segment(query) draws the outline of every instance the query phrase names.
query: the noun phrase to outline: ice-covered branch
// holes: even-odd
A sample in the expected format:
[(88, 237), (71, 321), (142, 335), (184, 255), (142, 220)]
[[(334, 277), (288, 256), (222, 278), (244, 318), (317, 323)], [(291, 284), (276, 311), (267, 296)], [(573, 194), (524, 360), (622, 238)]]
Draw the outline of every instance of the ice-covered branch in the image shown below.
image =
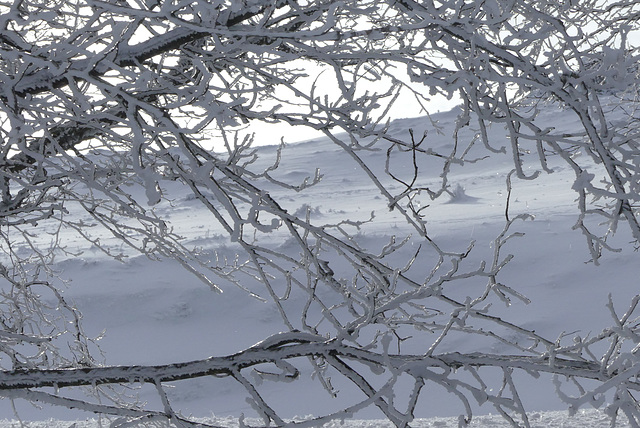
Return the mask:
[[(288, 422), (259, 384), (262, 380), (299, 381), (304, 363), (330, 395), (336, 394), (330, 377), (340, 377), (362, 394), (359, 401), (300, 423), (312, 426), (374, 405), (397, 426), (405, 426), (413, 417), (420, 395), (436, 384), (460, 400), (467, 420), (472, 416), (472, 402), (490, 402), (509, 422), (527, 421), (526, 406), (512, 372), (551, 373), (576, 382), (583, 393), (573, 398), (558, 380), (558, 397), (576, 408), (615, 390), (614, 408), (637, 417), (637, 298), (623, 316), (609, 303), (615, 326), (569, 344), (538, 332), (508, 308), (532, 300), (502, 275), (517, 256), (511, 251), (533, 213), (516, 212), (515, 188), (566, 167), (576, 176), (567, 188), (576, 192), (577, 228), (585, 235), (592, 260), (597, 263), (614, 233), (625, 233), (638, 245), (640, 192), (637, 53), (628, 36), (638, 27), (639, 6), (635, 3), (496, 1), (339, 1), (257, 0), (76, 2), (42, 0), (0, 5), (0, 255), (0, 364), (0, 394), (131, 418), (166, 418), (185, 424), (165, 384), (203, 377), (231, 377), (244, 389), (254, 410), (268, 422), (282, 425)], [(60, 254), (69, 255), (63, 230), (121, 262), (130, 254), (142, 254), (153, 260), (172, 258), (218, 293), (233, 285), (272, 307), (287, 331), (233, 355), (154, 366), (98, 366), (81, 323), (81, 314), (61, 293), (55, 263)], [(465, 191), (456, 181), (456, 172), (494, 158), (507, 159), (505, 197), (496, 215), (505, 226), (487, 241), (448, 242), (439, 231), (438, 206), (460, 202)], [(126, 399), (111, 406), (41, 393), (37, 388), (120, 385), (151, 383), (163, 410), (139, 410)], [(283, 124), (324, 134), (343, 170), (322, 166), (313, 149), (305, 154), (315, 166), (297, 176), (288, 165), (288, 142), (267, 130)], [(342, 216), (337, 205), (330, 220), (305, 197), (331, 200), (337, 183), (348, 188), (355, 178), (367, 183), (375, 210)], [(183, 199), (198, 205), (209, 228), (225, 240), (225, 248), (200, 248), (181, 236), (173, 207)], [(416, 111), (432, 129), (393, 131), (390, 116), (407, 95), (416, 101)], [(457, 118), (445, 127), (428, 115), (429, 99), (440, 95), (461, 101)], [(485, 343), (485, 352), (450, 351), (469, 336)], [(552, 129), (544, 111), (555, 108), (574, 120)], [(412, 378), (404, 409), (398, 409), (401, 378)], [(47, 242), (32, 231), (44, 224), (51, 227)], [(371, 226), (385, 231), (384, 240), (371, 239)], [(490, 376), (498, 376), (498, 393), (488, 387)], [(583, 378), (598, 385), (590, 391), (579, 384)], [(254, 147), (262, 144), (280, 144), (272, 152)], [(104, 235), (119, 245), (106, 246)]]

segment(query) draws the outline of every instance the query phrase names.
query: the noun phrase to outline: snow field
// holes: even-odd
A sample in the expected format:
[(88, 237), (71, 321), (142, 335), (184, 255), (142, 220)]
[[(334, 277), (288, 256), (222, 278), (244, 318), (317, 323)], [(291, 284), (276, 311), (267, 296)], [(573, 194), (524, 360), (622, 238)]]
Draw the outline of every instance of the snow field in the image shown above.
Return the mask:
[[(534, 412), (531, 416), (531, 428), (608, 428), (611, 420), (599, 410), (590, 410), (582, 410), (572, 417), (568, 417), (567, 412), (558, 411), (542, 412)], [(87, 420), (67, 421), (52, 420), (27, 423), (29, 428), (100, 428), (109, 424), (105, 421), (101, 421), (94, 419), (85, 419)], [(389, 421), (374, 420), (352, 420), (337, 421), (324, 425), (323, 428), (395, 428)], [(415, 428), (458, 428), (458, 418), (452, 417), (445, 418), (436, 417), (425, 419), (416, 419), (411, 426)], [(469, 426), (471, 428), (512, 428), (501, 416), (491, 415), (482, 415), (474, 418)], [(201, 418), (199, 422), (227, 428), (234, 428), (239, 427), (238, 421), (230, 417), (222, 418)], [(0, 428), (22, 428), (19, 422), (5, 419), (0, 421)], [(253, 419), (246, 419), (245, 424), (260, 424), (261, 420)], [(163, 425), (149, 424), (144, 426), (161, 428)], [(630, 426), (621, 421), (618, 426), (623, 427)]]
[[(56, 265), (63, 277), (72, 279), (64, 293), (81, 311), (88, 336), (97, 338), (107, 364), (157, 364), (227, 355), (245, 349), (268, 336), (286, 330), (273, 305), (256, 300), (237, 288), (220, 281), (223, 294), (213, 292), (171, 260), (156, 262), (132, 254), (122, 263), (110, 259), (69, 232), (66, 241), (85, 253), (78, 257), (62, 259)], [(624, 236), (614, 237), (610, 242), (623, 248), (622, 253), (606, 253), (598, 266), (587, 262), (589, 255), (582, 236), (572, 228), (577, 217), (571, 170), (550, 160), (555, 172), (532, 181), (513, 180), (509, 216), (531, 212), (533, 219), (516, 223), (514, 230), (525, 234), (510, 241), (503, 250), (516, 256), (501, 273), (501, 280), (531, 300), (529, 304), (514, 298), (510, 307), (499, 301), (493, 302), (492, 313), (551, 338), (569, 341), (576, 335), (588, 336), (614, 323), (606, 307), (609, 297), (621, 308), (639, 291), (640, 263)], [(323, 139), (286, 146), (281, 167), (273, 177), (300, 184), (318, 168), (325, 177), (318, 185), (293, 197), (274, 188), (272, 193), (289, 211), (322, 223), (334, 224), (346, 219), (366, 221), (374, 211), (374, 221), (362, 225), (353, 238), (371, 248), (382, 248), (393, 235), (398, 241), (413, 233), (395, 211), (390, 211), (377, 189), (339, 149)], [(503, 227), (505, 215), (505, 182), (512, 160), (508, 155), (496, 155), (486, 160), (453, 167), (449, 178), (453, 195), (432, 202), (425, 196), (421, 203), (428, 204), (430, 235), (452, 251), (466, 248), (472, 240), (476, 245), (466, 263), (479, 263), (491, 255), (495, 236)], [(218, 417), (205, 421), (223, 426), (236, 426), (239, 415), (256, 416), (242, 389), (230, 379), (200, 379), (175, 383), (168, 396), (181, 413), (205, 418), (213, 413)], [(166, 189), (174, 202), (160, 204), (156, 211), (183, 235), (185, 244), (199, 247), (212, 257), (234, 257), (235, 249), (212, 222), (210, 214), (192, 197), (180, 193), (180, 189)], [(531, 413), (532, 427), (609, 427), (609, 419), (601, 411), (581, 409), (573, 418), (568, 418), (565, 404), (560, 402), (547, 375), (537, 379), (525, 374), (517, 375), (522, 399)], [(287, 390), (289, 384), (269, 383), (262, 385), (268, 396), (279, 397), (286, 407), (279, 409), (285, 418), (328, 411), (336, 404), (311, 378), (311, 371), (302, 372), (303, 393)], [(457, 414), (463, 410), (457, 399), (436, 388), (423, 397), (413, 427), (457, 427)], [(33, 427), (80, 428), (100, 426), (100, 422), (71, 410), (16, 403), (19, 416)], [(453, 335), (440, 345), (439, 352), (506, 352), (503, 344), (480, 337)], [(429, 130), (431, 148), (445, 151), (450, 143), (445, 135), (438, 135), (425, 118), (394, 121), (390, 132), (406, 137), (407, 129)], [(509, 424), (500, 417), (485, 415), (496, 410), (487, 406), (475, 406), (472, 427), (505, 427)], [(348, 427), (386, 427), (376, 409), (367, 409), (343, 424)], [(0, 427), (19, 426), (9, 402), (0, 400)], [(293, 249), (285, 233), (277, 230), (269, 236), (269, 245), (285, 253)], [(384, 171), (384, 150), (362, 153), (379, 175)], [(157, 408), (158, 400), (153, 388), (133, 389), (150, 408)], [(460, 296), (476, 293), (485, 285), (474, 280), (460, 282)], [(568, 124), (559, 112), (547, 112), (541, 118), (560, 128)], [(421, 176), (422, 185), (437, 187), (440, 172), (434, 162), (431, 175)], [(434, 115), (442, 126), (450, 128), (455, 120), (455, 111)], [(419, 245), (410, 237), (405, 248), (391, 258), (399, 262)], [(266, 166), (275, 157), (275, 147), (261, 148), (260, 164)], [(424, 343), (407, 341), (402, 351), (424, 352)], [(426, 274), (430, 266), (414, 266), (415, 275)], [(120, 250), (121, 244), (105, 235), (106, 244)], [(348, 400), (350, 392), (346, 385), (337, 400)], [(403, 172), (403, 162), (399, 158), (395, 171)], [(500, 130), (494, 130), (493, 140), (500, 141)], [(339, 262), (331, 260), (331, 268), (340, 269)], [(327, 426), (343, 426), (339, 420)], [(290, 304), (301, 304), (294, 296)], [(257, 285), (247, 281), (249, 289)]]

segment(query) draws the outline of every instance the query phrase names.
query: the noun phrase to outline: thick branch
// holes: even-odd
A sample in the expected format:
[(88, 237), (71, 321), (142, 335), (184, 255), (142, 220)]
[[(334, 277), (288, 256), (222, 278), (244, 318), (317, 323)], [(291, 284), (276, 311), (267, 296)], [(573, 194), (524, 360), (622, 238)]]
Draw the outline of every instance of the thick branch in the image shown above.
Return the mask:
[(337, 356), (344, 358), (367, 362), (383, 367), (390, 366), (396, 370), (401, 370), (417, 377), (426, 369), (436, 367), (460, 368), (465, 366), (482, 367), (495, 367), (520, 369), (532, 372), (545, 372), (576, 377), (605, 380), (611, 376), (602, 373), (600, 364), (594, 362), (573, 360), (555, 357), (552, 361), (547, 357), (508, 355), (496, 355), (480, 353), (448, 353), (430, 357), (419, 355), (385, 355), (366, 350), (359, 349), (317, 336), (299, 333), (283, 333), (238, 353), (222, 357), (215, 357), (189, 362), (150, 366), (121, 366), (50, 370), (6, 371), (0, 372), (0, 390), (47, 387), (62, 387), (105, 384), (142, 382), (167, 382), (209, 376), (231, 376), (233, 372), (261, 364), (270, 363), (301, 357)]
[[(12, 88), (14, 93), (20, 97), (49, 91), (54, 88), (59, 88), (69, 85), (68, 72), (71, 71), (90, 74), (94, 76), (101, 76), (113, 68), (108, 63), (114, 64), (118, 67), (124, 67), (135, 66), (153, 57), (179, 48), (184, 45), (209, 36), (209, 32), (198, 31), (183, 27), (179, 27), (139, 44), (120, 46), (115, 53), (115, 58), (108, 57), (96, 63), (94, 58), (90, 58), (73, 61), (65, 67), (59, 67), (65, 71), (58, 75), (54, 75), (49, 69), (41, 69), (31, 74), (23, 76)], [(231, 28), (261, 14), (269, 7), (271, 2), (266, 2), (258, 8), (248, 8), (240, 12), (220, 15), (229, 16), (224, 23), (212, 24), (212, 28), (221, 27)], [(281, 0), (276, 4), (276, 8), (283, 8), (289, 2)]]

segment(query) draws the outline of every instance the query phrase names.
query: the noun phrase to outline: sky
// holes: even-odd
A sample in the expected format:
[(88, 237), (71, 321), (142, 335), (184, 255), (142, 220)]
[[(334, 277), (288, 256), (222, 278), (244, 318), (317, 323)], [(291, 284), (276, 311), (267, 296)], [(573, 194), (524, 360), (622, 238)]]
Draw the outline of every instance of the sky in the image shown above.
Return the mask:
[[(323, 137), (324, 133), (307, 126), (292, 126), (284, 122), (266, 124), (259, 121), (255, 121), (249, 125), (242, 128), (244, 133), (255, 133), (255, 146), (270, 145), (278, 145), (283, 138), (285, 143), (292, 143), (310, 140)], [(421, 117), (425, 115), (448, 111), (461, 102), (458, 97), (448, 99), (440, 94), (431, 96), (427, 104), (420, 104), (408, 88), (404, 86), (385, 118), (390, 120)], [(306, 88), (310, 92), (313, 83), (318, 75), (316, 92), (317, 96), (327, 95), (334, 98), (340, 93), (335, 86), (335, 79), (329, 70), (325, 70), (308, 61), (303, 63), (309, 78), (299, 80), (300, 88)], [(367, 91), (374, 93), (380, 92), (380, 88), (391, 83), (383, 77), (382, 81), (358, 81), (358, 88), (360, 93)], [(428, 88), (419, 83), (407, 82), (407, 86), (423, 94), (428, 93)], [(422, 107), (428, 107), (428, 112)]]

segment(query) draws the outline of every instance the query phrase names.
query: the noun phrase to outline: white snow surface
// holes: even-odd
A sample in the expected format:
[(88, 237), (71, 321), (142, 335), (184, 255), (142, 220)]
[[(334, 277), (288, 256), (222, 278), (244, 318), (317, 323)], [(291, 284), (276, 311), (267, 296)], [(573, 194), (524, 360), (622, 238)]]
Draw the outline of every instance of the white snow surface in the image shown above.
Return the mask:
[[(530, 416), (530, 423), (532, 428), (608, 428), (611, 420), (601, 412), (593, 409), (580, 411), (572, 417), (568, 417), (566, 412), (559, 411), (533, 412)], [(63, 421), (51, 419), (46, 421), (37, 421), (28, 423), (29, 428), (95, 428), (109, 425), (96, 419), (89, 419), (73, 421)], [(376, 420), (351, 419), (346, 421), (335, 421), (323, 426), (325, 428), (394, 428), (390, 421)], [(414, 428), (459, 428), (458, 417), (434, 417), (416, 419), (410, 424)], [(494, 415), (482, 415), (474, 418), (468, 428), (512, 428), (502, 417)], [(198, 419), (198, 422), (233, 428), (239, 427), (238, 420), (232, 417), (221, 418), (216, 417)], [(21, 428), (18, 421), (5, 419), (0, 421), (0, 428)], [(246, 418), (245, 422), (249, 424), (254, 423), (258, 424), (262, 421)], [(626, 426), (622, 424), (618, 426)]]
[[(285, 330), (274, 306), (250, 298), (244, 291), (222, 284), (224, 294), (216, 294), (170, 259), (156, 262), (131, 254), (124, 262), (114, 261), (69, 232), (66, 237), (68, 248), (84, 251), (80, 256), (60, 258), (56, 266), (64, 278), (72, 279), (64, 293), (84, 314), (84, 327), (89, 336), (98, 337), (107, 364), (157, 364), (227, 355), (245, 349), (270, 335)], [(611, 243), (622, 248), (620, 253), (605, 253), (598, 266), (587, 262), (590, 258), (583, 235), (572, 229), (578, 214), (572, 185), (574, 178), (568, 167), (551, 159), (554, 174), (544, 174), (532, 181), (514, 180), (510, 215), (527, 212), (536, 217), (517, 226), (526, 236), (513, 240), (507, 250), (516, 256), (503, 272), (502, 281), (532, 299), (529, 305), (515, 300), (511, 306), (496, 307), (494, 312), (550, 338), (599, 332), (613, 323), (606, 306), (609, 294), (621, 309), (640, 289), (638, 255), (625, 237), (624, 223)], [(347, 218), (366, 220), (374, 210), (377, 220), (362, 229), (359, 239), (384, 245), (392, 234), (401, 237), (412, 232), (386, 206), (383, 198), (357, 166), (330, 141), (318, 139), (286, 146), (278, 177), (298, 184), (319, 169), (325, 178), (310, 192), (280, 200), (292, 212), (305, 213), (328, 224)], [(507, 153), (453, 168), (450, 179), (453, 197), (432, 202), (428, 212), (431, 236), (451, 249), (465, 248), (474, 239), (478, 248), (490, 252), (493, 240), (504, 224), (505, 179), (512, 167), (512, 157)], [(182, 414), (205, 418), (210, 422), (237, 427), (238, 416), (256, 417), (242, 390), (229, 379), (199, 379), (176, 383), (169, 397)], [(532, 427), (609, 427), (609, 420), (600, 410), (582, 409), (569, 419), (567, 407), (557, 396), (549, 377), (518, 376), (521, 397), (531, 413)], [(233, 249), (203, 206), (187, 194), (172, 194), (170, 189), (162, 189), (174, 200), (171, 204), (164, 202), (156, 207), (185, 238), (185, 244), (232, 255)], [(18, 416), (32, 427), (78, 428), (100, 426), (94, 415), (15, 402)], [(426, 391), (412, 427), (454, 427), (462, 410), (458, 401), (444, 390)], [(399, 138), (407, 138), (410, 127), (417, 136), (427, 130), (429, 147), (446, 152), (457, 110), (432, 115), (443, 129), (440, 135), (426, 117), (393, 121), (390, 131)], [(331, 407), (331, 398), (288, 393), (287, 384), (275, 383), (264, 387), (288, 405), (280, 411), (289, 419)], [(387, 427), (375, 409), (370, 409), (344, 423), (337, 421), (331, 427)], [(485, 337), (466, 339), (443, 345), (441, 352), (482, 350), (500, 352), (500, 343), (487, 350)], [(498, 416), (488, 414), (496, 409), (479, 406), (474, 413), (473, 427), (505, 427), (509, 424)], [(572, 120), (565, 112), (556, 110), (540, 113), (547, 126), (569, 128)], [(0, 400), (0, 427), (20, 426), (10, 402)], [(150, 408), (158, 408), (154, 390), (143, 387), (137, 391)], [(275, 146), (259, 148), (265, 166), (275, 157)], [(364, 154), (383, 169), (385, 150)], [(501, 129), (490, 130), (495, 146), (508, 144)], [(272, 234), (273, 245), (287, 249), (286, 236), (277, 231)], [(433, 169), (433, 176), (420, 176), (426, 186), (438, 183), (440, 171)], [(122, 247), (118, 241), (105, 235), (101, 240), (115, 249)], [(527, 158), (526, 171), (535, 170), (535, 163)], [(321, 388), (309, 379), (309, 392)], [(466, 130), (469, 141), (474, 132)], [(38, 232), (46, 232), (46, 224)]]

